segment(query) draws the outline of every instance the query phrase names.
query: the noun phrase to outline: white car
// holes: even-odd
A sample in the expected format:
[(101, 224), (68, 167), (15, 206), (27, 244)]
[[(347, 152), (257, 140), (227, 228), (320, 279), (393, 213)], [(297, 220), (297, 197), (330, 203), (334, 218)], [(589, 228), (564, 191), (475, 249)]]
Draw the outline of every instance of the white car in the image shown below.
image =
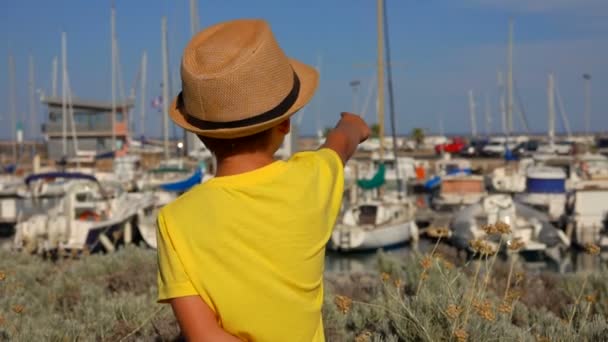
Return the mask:
[(511, 139), (507, 140), (506, 138), (493, 138), (482, 148), (482, 155), (487, 156), (504, 156), (507, 147), (509, 150), (513, 150), (517, 145), (517, 141)]
[(541, 154), (550, 154), (567, 155), (572, 154), (574, 147), (574, 143), (570, 141), (559, 141), (561, 142), (556, 142), (552, 144), (543, 144), (539, 146), (537, 152)]

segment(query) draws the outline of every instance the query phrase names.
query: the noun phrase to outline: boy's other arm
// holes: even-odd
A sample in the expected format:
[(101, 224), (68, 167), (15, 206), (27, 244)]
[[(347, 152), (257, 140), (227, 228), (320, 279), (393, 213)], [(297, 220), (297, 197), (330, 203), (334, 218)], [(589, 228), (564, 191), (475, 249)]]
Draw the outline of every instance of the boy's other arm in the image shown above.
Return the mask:
[(321, 148), (329, 148), (335, 151), (340, 157), (344, 166), (356, 150), (358, 145), (369, 137), (371, 132), (369, 127), (360, 116), (354, 114), (343, 112), (341, 114), (341, 118), (335, 128), (330, 131), (327, 136), (325, 142)]
[(170, 302), (183, 334), (187, 341), (206, 342), (236, 342), (241, 340), (223, 330), (218, 324), (214, 313), (208, 305), (202, 300), (200, 296), (186, 296), (171, 299)]

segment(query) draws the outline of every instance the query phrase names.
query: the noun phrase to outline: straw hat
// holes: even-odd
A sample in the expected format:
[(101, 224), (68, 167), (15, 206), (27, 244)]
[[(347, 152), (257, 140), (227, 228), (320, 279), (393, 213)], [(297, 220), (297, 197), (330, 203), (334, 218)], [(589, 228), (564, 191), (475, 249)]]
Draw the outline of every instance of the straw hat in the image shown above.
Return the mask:
[(318, 74), (314, 68), (287, 57), (279, 46), (267, 22), (260, 20), (235, 20), (214, 25), (198, 33), (186, 46), (181, 65), (182, 91), (172, 103), (169, 112), (172, 119), (176, 124), (196, 134), (217, 138), (235, 138), (255, 134), (280, 123), (301, 108), (311, 99), (318, 84)]

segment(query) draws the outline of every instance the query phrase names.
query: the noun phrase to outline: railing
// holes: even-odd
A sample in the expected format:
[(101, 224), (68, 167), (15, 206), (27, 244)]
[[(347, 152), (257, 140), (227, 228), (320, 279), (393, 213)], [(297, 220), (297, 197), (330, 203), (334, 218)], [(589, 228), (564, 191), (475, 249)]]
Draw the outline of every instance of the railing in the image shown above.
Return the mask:
[[(111, 123), (82, 124), (77, 123), (74, 128), (77, 134), (87, 133), (102, 132), (107, 132), (111, 133), (112, 129)], [(61, 134), (63, 129), (62, 123), (45, 123), (42, 128), (44, 133), (57, 134)], [(117, 122), (115, 126), (115, 130), (116, 134), (123, 134), (127, 133), (127, 127), (126, 123), (122, 122)], [(72, 127), (69, 123), (66, 128), (67, 130), (66, 134), (70, 135), (72, 131)]]

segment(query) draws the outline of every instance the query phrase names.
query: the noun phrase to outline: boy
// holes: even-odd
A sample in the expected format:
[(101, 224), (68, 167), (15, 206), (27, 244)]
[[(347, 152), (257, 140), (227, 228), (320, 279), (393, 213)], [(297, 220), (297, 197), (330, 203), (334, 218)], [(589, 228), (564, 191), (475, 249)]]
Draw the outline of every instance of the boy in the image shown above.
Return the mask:
[(214, 154), (218, 162), (216, 177), (188, 192), (161, 210), (158, 220), (159, 301), (170, 303), (186, 339), (194, 341), (324, 341), (322, 319), (324, 252), (339, 210), (343, 189), (343, 166), (354, 152), (358, 144), (367, 138), (370, 132), (366, 124), (356, 115), (344, 113), (335, 128), (329, 133), (325, 144), (318, 151), (297, 153), (287, 161), (274, 161), (273, 156), (290, 130), (289, 117), (308, 102), (316, 89), (318, 76), (313, 68), (286, 57), (275, 40), (267, 23), (260, 20), (237, 20), (212, 26), (196, 35), (185, 49), (182, 61), (182, 92), (171, 106), (170, 115), (177, 124), (196, 134)]

